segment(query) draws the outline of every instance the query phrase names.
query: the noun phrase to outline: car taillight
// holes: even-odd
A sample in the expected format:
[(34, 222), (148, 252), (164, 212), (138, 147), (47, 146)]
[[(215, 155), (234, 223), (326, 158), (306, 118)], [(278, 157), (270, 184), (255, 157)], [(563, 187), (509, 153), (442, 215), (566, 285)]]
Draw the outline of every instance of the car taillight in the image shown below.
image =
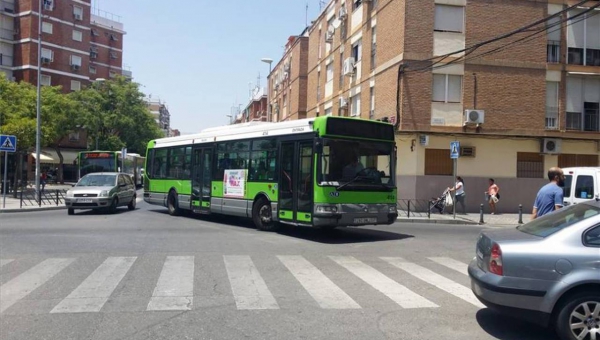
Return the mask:
[(491, 250), (491, 253), (489, 261), (489, 268), (490, 272), (501, 276), (503, 275), (502, 252), (500, 247), (498, 244), (494, 243)]

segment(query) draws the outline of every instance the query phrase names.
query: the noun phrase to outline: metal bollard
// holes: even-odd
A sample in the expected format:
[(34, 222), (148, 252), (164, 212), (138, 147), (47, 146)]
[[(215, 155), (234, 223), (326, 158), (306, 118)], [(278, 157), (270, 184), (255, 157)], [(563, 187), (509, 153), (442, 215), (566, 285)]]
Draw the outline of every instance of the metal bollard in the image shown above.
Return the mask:
[(523, 212), (522, 204), (519, 204), (519, 217), (518, 224), (523, 224), (522, 214)]
[(482, 204), (480, 204), (480, 219), (479, 223), (483, 224), (484, 222), (484, 205)]
[(59, 190), (56, 190), (56, 204), (58, 207), (59, 203)]
[(410, 218), (410, 202), (412, 201), (408, 200), (408, 206), (407, 217)]
[(431, 215), (432, 203), (430, 200), (428, 203), (429, 207), (428, 212), (428, 219), (430, 219)]

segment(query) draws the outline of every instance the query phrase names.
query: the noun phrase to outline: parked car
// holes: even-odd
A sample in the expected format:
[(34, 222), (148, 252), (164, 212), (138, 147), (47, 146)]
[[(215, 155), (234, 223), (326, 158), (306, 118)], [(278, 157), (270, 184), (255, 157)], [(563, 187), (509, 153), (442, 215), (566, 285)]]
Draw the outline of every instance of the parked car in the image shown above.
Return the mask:
[(592, 199), (600, 197), (600, 167), (573, 167), (563, 169), (565, 175), (564, 198), (564, 206), (580, 203)]
[(476, 256), (470, 264), (468, 270), (471, 281), (472, 290), (479, 300), (489, 308), (545, 326), (553, 326), (561, 339), (578, 340), (600, 339), (600, 199), (596, 199), (563, 208), (534, 220), (515, 229), (484, 231), (480, 234), (476, 247)]
[(127, 206), (130, 210), (134, 210), (136, 206), (136, 195), (135, 186), (130, 175), (123, 173), (91, 173), (82, 177), (76, 185), (71, 189), (67, 191), (65, 202), (68, 209), (68, 214), (73, 215), (75, 209), (105, 209), (114, 213), (119, 206)]

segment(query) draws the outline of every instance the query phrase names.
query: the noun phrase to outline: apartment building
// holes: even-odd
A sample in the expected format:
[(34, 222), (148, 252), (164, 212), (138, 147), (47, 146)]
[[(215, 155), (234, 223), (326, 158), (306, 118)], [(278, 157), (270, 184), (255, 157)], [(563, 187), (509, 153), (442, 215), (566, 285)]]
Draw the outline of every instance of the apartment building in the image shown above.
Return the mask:
[[(505, 194), (498, 211), (515, 211), (520, 203), (529, 210), (538, 187), (545, 183), (545, 171), (552, 166), (600, 166), (600, 18), (599, 1), (589, 1), (567, 12), (562, 11), (581, 2), (569, 0), (528, 1), (448, 0), (418, 1), (381, 0), (332, 0), (308, 28), (308, 62), (307, 117), (333, 115), (387, 120), (397, 125), (399, 198), (429, 199), (453, 184), (453, 162), (450, 158), (450, 141), (461, 142), (461, 156), (457, 163), (457, 174), (465, 178), (469, 210), (477, 211), (487, 189), (487, 178), (494, 178)], [(558, 13), (554, 19), (508, 38), (486, 44), (474, 50), (465, 49), (515, 30)]]
[(124, 29), (117, 17), (111, 14), (91, 9), (91, 0), (43, 0), (41, 9), (42, 19), (41, 36), (42, 44), (41, 55), (38, 57), (38, 24), (40, 9), (38, 0), (0, 0), (0, 71), (6, 74), (9, 79), (37, 84), (37, 68), (41, 64), (41, 85), (60, 85), (65, 92), (76, 91), (93, 80), (102, 78), (107, 79), (122, 74), (123, 43)]
[(308, 60), (309, 45), (308, 30), (304, 30), (299, 36), (290, 36), (286, 44), (284, 54), (280, 61), (276, 64), (268, 78), (270, 94), (272, 121), (283, 121), (293, 119), (301, 119), (306, 118), (307, 112)]
[(160, 129), (163, 133), (165, 137), (171, 137), (170, 118), (170, 113), (165, 103), (159, 99), (154, 99), (150, 97), (146, 101), (149, 110), (156, 122)]
[(236, 113), (235, 116), (232, 116), (232, 123), (237, 124), (249, 122), (266, 122), (268, 117), (267, 114), (267, 89), (260, 87), (256, 87), (251, 91), (251, 96), (248, 103), (245, 108)]

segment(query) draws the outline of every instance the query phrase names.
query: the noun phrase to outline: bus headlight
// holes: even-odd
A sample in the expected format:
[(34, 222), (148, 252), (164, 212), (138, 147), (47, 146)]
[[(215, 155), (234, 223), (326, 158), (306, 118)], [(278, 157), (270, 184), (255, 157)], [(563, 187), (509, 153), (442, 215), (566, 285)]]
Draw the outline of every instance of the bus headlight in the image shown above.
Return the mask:
[(389, 208), (389, 213), (397, 213), (397, 206), (395, 205), (390, 205)]
[(109, 192), (108, 190), (104, 190), (100, 192), (99, 197), (107, 197), (109, 196)]
[(338, 211), (338, 210), (337, 206), (333, 205), (319, 205), (315, 206), (315, 213), (337, 213)]

